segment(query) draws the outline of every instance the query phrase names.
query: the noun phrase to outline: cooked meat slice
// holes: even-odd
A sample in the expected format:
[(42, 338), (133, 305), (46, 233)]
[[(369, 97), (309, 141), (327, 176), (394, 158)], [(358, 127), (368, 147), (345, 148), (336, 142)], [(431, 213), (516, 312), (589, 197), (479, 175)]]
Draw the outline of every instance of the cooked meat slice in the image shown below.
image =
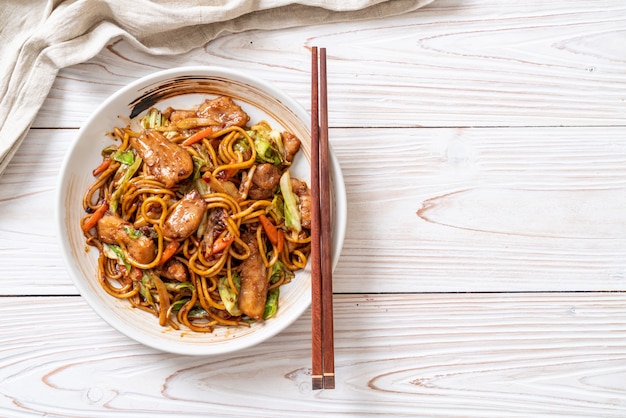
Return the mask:
[(180, 201), (176, 203), (174, 207), (167, 216), (163, 225), (163, 235), (168, 238), (174, 240), (181, 240), (186, 238), (196, 231), (201, 221), (207, 206), (207, 204), (195, 188), (183, 197)]
[(281, 175), (279, 168), (271, 164), (265, 163), (267, 164), (259, 164), (254, 172), (252, 176), (252, 185), (249, 191), (248, 195), (251, 199), (258, 200), (271, 198), (277, 191)]
[(135, 239), (127, 236), (128, 240), (125, 242), (128, 253), (131, 258), (142, 264), (147, 264), (153, 261), (155, 256), (155, 245), (153, 240), (145, 236), (141, 236)]
[(175, 109), (170, 106), (169, 105), (166, 109), (162, 110), (162, 112), (161, 113), (163, 117), (169, 120), (173, 112), (177, 110)]
[(279, 184), (281, 174), (279, 168), (271, 164), (266, 163), (264, 164), (259, 164), (256, 169), (252, 177), (252, 182), (257, 186), (264, 189), (273, 189), (272, 195)]
[(221, 129), (233, 126), (237, 126), (244, 127), (249, 120), (249, 117), (240, 106), (236, 105), (229, 97), (219, 97), (212, 100), (206, 100), (199, 108), (197, 112), (198, 117), (210, 118), (221, 123)]
[(134, 238), (129, 235), (129, 231), (133, 230), (132, 224), (123, 220), (122, 218), (114, 214), (107, 213), (97, 222), (97, 233), (100, 240), (105, 243), (119, 245), (121, 242), (127, 249), (128, 253), (131, 258), (142, 264), (147, 264), (153, 261), (155, 256), (155, 244), (153, 240), (144, 235), (140, 235)]
[(213, 244), (219, 236), (226, 228), (226, 220), (227, 212), (222, 208), (217, 207), (210, 210), (206, 228), (201, 244), (201, 248), (205, 257), (206, 258), (210, 257)]
[(185, 119), (197, 117), (196, 112), (197, 111), (191, 110), (172, 110), (169, 116), (170, 122), (175, 123)]
[(253, 184), (250, 189), (248, 193), (248, 197), (251, 199), (256, 200), (261, 200), (268, 199), (273, 195), (267, 192), (267, 190), (258, 188), (258, 187)]
[(295, 178), (291, 178), (291, 184), (293, 192), (298, 196), (299, 203), (298, 204), (300, 212), (301, 218), (301, 223), (302, 227), (309, 229), (311, 228), (311, 195), (310, 190), (305, 182), (303, 182)]
[(154, 176), (168, 188), (170, 188), (183, 179), (187, 178), (193, 171), (193, 161), (189, 153), (182, 147), (170, 141), (157, 131), (151, 130), (146, 130), (138, 137), (131, 137), (130, 140), (131, 145), (141, 157), (148, 168), (148, 172)]
[(157, 268), (156, 271), (160, 276), (172, 280), (176, 280), (180, 282), (188, 281), (188, 275), (187, 270), (184, 264), (178, 260), (172, 259), (165, 263), (164, 265)]
[(98, 238), (103, 242), (110, 244), (117, 244), (120, 235), (123, 230), (124, 225), (130, 226), (130, 223), (126, 222), (120, 217), (114, 214), (106, 213), (97, 223), (97, 230)]
[(242, 233), (241, 239), (249, 246), (251, 255), (241, 263), (241, 285), (238, 302), (239, 309), (245, 314), (255, 319), (260, 319), (263, 317), (267, 295), (268, 285), (266, 274), (266, 269), (260, 254), (259, 248), (256, 239), (256, 235), (254, 231), (246, 231)]
[(285, 150), (285, 157), (288, 162), (292, 162), (295, 155), (299, 150), (301, 143), (299, 139), (295, 135), (290, 132), (285, 131), (281, 135)]

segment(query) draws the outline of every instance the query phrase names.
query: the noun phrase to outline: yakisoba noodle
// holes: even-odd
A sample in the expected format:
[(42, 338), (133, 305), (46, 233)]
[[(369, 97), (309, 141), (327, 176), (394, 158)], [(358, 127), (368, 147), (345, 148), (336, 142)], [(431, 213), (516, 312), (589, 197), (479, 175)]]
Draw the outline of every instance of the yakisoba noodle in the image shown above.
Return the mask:
[(238, 326), (272, 317), (278, 308), (280, 286), (289, 282), (306, 263), (310, 248), (310, 191), (305, 183), (291, 177), (289, 168), (301, 142), (292, 134), (275, 130), (265, 122), (249, 125), (249, 116), (228, 97), (207, 100), (192, 109), (151, 109), (137, 126), (113, 127), (113, 144), (102, 151), (102, 163), (94, 169), (95, 180), (84, 194), (83, 205), (86, 213), (80, 222), (88, 244), (99, 251), (97, 278), (104, 291), (156, 316), (160, 325), (178, 329), (182, 326), (194, 331), (209, 332), (216, 326)]

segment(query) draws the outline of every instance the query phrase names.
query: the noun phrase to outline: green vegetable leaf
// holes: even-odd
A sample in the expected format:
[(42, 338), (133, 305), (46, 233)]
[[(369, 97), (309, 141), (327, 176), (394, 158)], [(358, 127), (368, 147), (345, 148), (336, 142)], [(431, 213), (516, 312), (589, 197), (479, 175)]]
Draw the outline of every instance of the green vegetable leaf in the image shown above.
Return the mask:
[(269, 163), (275, 165), (282, 165), (282, 159), (278, 151), (269, 141), (262, 139), (255, 139), (254, 143), (257, 154), (256, 161), (260, 163)]
[(195, 180), (195, 184), (196, 188), (200, 194), (201, 195), (206, 195), (212, 192), (211, 191), (209, 184), (202, 178)]
[(112, 244), (103, 243), (103, 252), (106, 257), (112, 259), (116, 260), (123, 265), (129, 273), (131, 268), (131, 264), (127, 261), (123, 251), (120, 246)]
[(123, 165), (119, 167), (125, 171), (119, 185), (115, 191), (111, 194), (110, 209), (112, 212), (116, 212), (119, 201), (122, 191), (124, 187), (137, 171), (141, 165), (142, 159), (138, 157), (134, 161), (132, 165), (128, 166)]
[(193, 306), (195, 307), (191, 309), (188, 314), (188, 317), (193, 318), (205, 318), (209, 315), (208, 314), (206, 310), (200, 306)]
[(292, 190), (291, 185), (291, 178), (288, 170), (286, 170), (281, 177), (279, 183), (284, 202), (285, 225), (290, 229), (299, 233), (302, 229), (300, 212), (298, 206), (298, 198)]
[(151, 290), (154, 286), (151, 276), (144, 271), (141, 280), (139, 284), (140, 286), (140, 293), (144, 299), (150, 306), (155, 307), (155, 303), (152, 296)]
[(285, 151), (281, 133), (279, 133), (281, 132), (276, 130), (272, 130), (269, 132), (269, 136), (279, 153), (282, 159), (283, 159), (284, 161), (286, 152)]
[(191, 146), (198, 152), (199, 156), (195, 156), (198, 158), (204, 161), (205, 165), (209, 166), (207, 167), (212, 167), (212, 161), (207, 149), (202, 143), (196, 143)]
[(270, 283), (273, 284), (277, 282), (284, 277), (285, 279), (285, 284), (292, 280), (291, 279), (295, 277), (295, 273), (290, 270), (278, 259), (272, 267), (270, 275)]
[(101, 151), (101, 155), (104, 157), (108, 157), (118, 151), (118, 150), (117, 146), (111, 145), (109, 146), (108, 146)]
[[(237, 303), (238, 301), (238, 295), (232, 289), (229, 284), (228, 277), (222, 277), (218, 282), (218, 290), (223, 303), (226, 309), (230, 314), (234, 316), (239, 316), (243, 314), (238, 307)], [(239, 287), (239, 276), (233, 274), (233, 280), (236, 287)]]
[(113, 160), (120, 162), (129, 166), (133, 164), (135, 159), (133, 152), (129, 150), (125, 151), (122, 151), (118, 150), (112, 156)]
[(182, 298), (173, 303), (172, 303), (170, 307), (173, 312), (177, 312), (191, 299), (188, 297), (184, 297), (186, 298)]
[(275, 194), (271, 203), (266, 209), (266, 213), (273, 213), (280, 223), (284, 218), (284, 202), (282, 198), (281, 194)]
[(166, 123), (167, 119), (163, 116), (159, 110), (155, 108), (151, 108), (148, 113), (141, 121), (142, 126), (146, 129), (156, 128), (157, 127), (162, 126)]
[(263, 319), (269, 319), (275, 315), (278, 309), (279, 291), (279, 287), (271, 289), (268, 293), (266, 303)]
[(236, 151), (243, 153), (250, 151), (250, 146), (247, 140), (243, 139), (238, 139), (233, 145), (233, 150)]
[(165, 282), (164, 284), (167, 290), (170, 291), (174, 291), (179, 292), (185, 290), (190, 290), (191, 292), (195, 291), (195, 288), (191, 282), (187, 281), (184, 282), (174, 283), (169, 282)]
[(144, 236), (143, 232), (134, 228), (131, 226), (127, 225), (123, 225), (122, 228), (127, 235), (131, 238), (133, 239), (137, 239), (143, 236)]
[[(210, 210), (205, 211), (196, 231), (196, 235), (199, 239), (203, 238), (207, 228), (209, 225), (209, 214)], [(201, 180), (200, 180), (203, 184), (205, 182)]]
[(194, 167), (193, 172), (190, 178), (194, 182), (201, 177), (201, 169), (206, 165), (207, 165), (205, 160), (196, 156), (192, 156), (193, 163)]
[(246, 132), (252, 137), (257, 155), (256, 162), (261, 163), (269, 163), (275, 165), (281, 165), (284, 161), (284, 149), (280, 132), (271, 130), (266, 128), (265, 125), (258, 125)]

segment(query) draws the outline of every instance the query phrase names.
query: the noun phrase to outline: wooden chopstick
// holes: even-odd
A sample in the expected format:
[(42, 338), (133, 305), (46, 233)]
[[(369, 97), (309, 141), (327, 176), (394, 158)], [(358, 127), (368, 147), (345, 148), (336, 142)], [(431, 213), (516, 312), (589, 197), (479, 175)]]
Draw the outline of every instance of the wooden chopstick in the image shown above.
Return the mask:
[(311, 147), (311, 181), (312, 195), (317, 197), (312, 200), (312, 315), (312, 389), (333, 389), (335, 385), (333, 304), (332, 287), (332, 231), (330, 209), (330, 187), (328, 136), (328, 112), (327, 91), (326, 48), (319, 48), (319, 72), (318, 68), (318, 47), (312, 47), (312, 58)]
[(330, 177), (328, 139), (328, 113), (327, 90), (326, 49), (321, 47), (320, 52), (320, 130), (319, 136), (320, 158), (320, 205), (321, 235), (320, 239), (321, 255), (322, 285), (323, 319), (323, 365), (324, 389), (334, 389), (335, 385), (334, 364), (334, 335), (333, 312), (332, 267), (331, 250), (332, 238), (330, 196)]
[(312, 389), (316, 390), (323, 389), (323, 355), (322, 336), (323, 332), (322, 311), (322, 283), (321, 270), (320, 223), (319, 176), (319, 126), (318, 115), (319, 111), (318, 92), (318, 54), (317, 47), (313, 46), (312, 51), (311, 84), (311, 195), (312, 199), (311, 218), (311, 252), (312, 296), (311, 304), (312, 316)]

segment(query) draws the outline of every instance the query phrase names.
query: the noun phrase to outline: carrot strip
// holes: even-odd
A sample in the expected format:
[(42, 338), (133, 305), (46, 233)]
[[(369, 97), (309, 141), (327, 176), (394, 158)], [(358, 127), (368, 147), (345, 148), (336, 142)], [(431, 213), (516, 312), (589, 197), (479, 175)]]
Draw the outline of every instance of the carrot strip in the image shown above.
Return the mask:
[(109, 204), (105, 201), (81, 226), (84, 232), (87, 232), (96, 226), (97, 222), (101, 219), (109, 208)]
[(265, 215), (261, 214), (259, 217), (260, 222), (266, 234), (270, 241), (273, 245), (278, 246), (279, 239), (278, 238), (278, 233), (277, 229)]
[(92, 173), (94, 177), (97, 176), (103, 172), (109, 167), (111, 163), (111, 158), (107, 158), (102, 161), (102, 163), (93, 170)]
[[(227, 180), (235, 174), (238, 170), (238, 168), (231, 168), (229, 169), (225, 169), (220, 172), (219, 175), (220, 180)], [(238, 160), (231, 159), (230, 164), (236, 164)]]
[(160, 266), (162, 265), (166, 262), (176, 253), (180, 246), (180, 242), (176, 241), (171, 241), (166, 247), (163, 251), (161, 259), (158, 265)]
[(214, 127), (209, 127), (195, 133), (182, 142), (182, 145), (188, 146), (198, 142), (215, 132), (215, 131)]
[(277, 235), (278, 239), (277, 246), (277, 250), (278, 254), (281, 254), (283, 250), (285, 238), (284, 240), (284, 234), (282, 229), (277, 229)]
[(215, 254), (220, 252), (227, 248), (234, 240), (234, 236), (228, 236), (230, 237), (226, 237), (216, 240), (213, 244), (211, 248), (211, 254)]

